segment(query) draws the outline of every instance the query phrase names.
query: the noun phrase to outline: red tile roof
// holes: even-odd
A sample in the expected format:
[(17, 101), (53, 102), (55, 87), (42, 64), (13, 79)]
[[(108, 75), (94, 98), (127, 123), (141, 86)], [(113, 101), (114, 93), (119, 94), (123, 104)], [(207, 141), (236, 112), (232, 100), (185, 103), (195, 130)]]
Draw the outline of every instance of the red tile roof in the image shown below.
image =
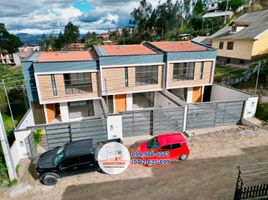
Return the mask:
[(168, 52), (172, 52), (189, 51), (202, 51), (206, 50), (206, 48), (194, 43), (190, 41), (162, 41), (158, 42), (149, 42), (152, 44), (162, 50)]
[(82, 61), (91, 60), (95, 60), (93, 55), (91, 51), (50, 51), (48, 52), (38, 52), (39, 54), (39, 56), (37, 60), (39, 62), (49, 62), (66, 61)]
[(138, 45), (105, 45), (97, 46), (97, 47), (100, 51), (101, 49), (102, 55), (106, 55), (110, 56), (115, 55), (138, 55), (151, 54), (155, 54), (157, 53), (149, 48), (148, 48), (141, 44), (136, 44)]

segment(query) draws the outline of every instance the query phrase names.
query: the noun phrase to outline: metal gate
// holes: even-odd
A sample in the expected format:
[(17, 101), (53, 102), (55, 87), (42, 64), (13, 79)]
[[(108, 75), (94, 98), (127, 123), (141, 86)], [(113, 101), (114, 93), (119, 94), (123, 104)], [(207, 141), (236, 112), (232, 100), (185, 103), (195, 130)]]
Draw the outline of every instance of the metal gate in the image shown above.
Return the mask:
[(123, 112), (122, 114), (123, 130), (123, 137), (135, 136), (148, 135), (156, 135), (164, 133), (182, 131), (183, 129), (184, 111), (184, 107), (176, 107), (174, 108), (154, 108), (139, 110)]
[(76, 122), (65, 123), (49, 125), (44, 127), (45, 129), (47, 145), (47, 149), (51, 149), (57, 146), (60, 146), (66, 143), (71, 141), (75, 141), (89, 138), (93, 138), (93, 140), (95, 143), (99, 141), (106, 140), (107, 138), (107, 123), (106, 119), (94, 119), (90, 120), (87, 120)]
[(36, 157), (37, 153), (37, 152), (34, 136), (32, 131), (26, 138), (25, 141), (27, 151), (28, 157), (32, 160)]
[(192, 129), (203, 128), (219, 126), (231, 124), (236, 124), (240, 122), (243, 113), (244, 101), (230, 101), (226, 102), (212, 102), (196, 104), (191, 104), (188, 106), (187, 121), (187, 125), (186, 129)]

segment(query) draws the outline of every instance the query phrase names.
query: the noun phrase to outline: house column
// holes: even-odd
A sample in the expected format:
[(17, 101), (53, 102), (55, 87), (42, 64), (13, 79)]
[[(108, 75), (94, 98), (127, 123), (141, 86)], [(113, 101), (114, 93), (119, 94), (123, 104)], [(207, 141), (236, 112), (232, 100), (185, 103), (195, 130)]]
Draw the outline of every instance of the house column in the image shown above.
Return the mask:
[(69, 113), (68, 106), (67, 102), (63, 102), (65, 103), (60, 103), (60, 110), (61, 118), (62, 122), (69, 122)]

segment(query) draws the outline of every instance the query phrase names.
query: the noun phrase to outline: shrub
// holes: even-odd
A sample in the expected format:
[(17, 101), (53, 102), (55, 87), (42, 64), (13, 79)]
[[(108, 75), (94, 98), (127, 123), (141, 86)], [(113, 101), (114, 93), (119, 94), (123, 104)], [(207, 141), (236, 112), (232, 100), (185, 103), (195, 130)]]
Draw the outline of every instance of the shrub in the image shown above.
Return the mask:
[(37, 144), (39, 144), (41, 140), (42, 131), (44, 131), (42, 129), (38, 129), (33, 132), (33, 133), (36, 145)]
[(268, 104), (260, 104), (260, 102), (257, 106), (256, 115), (256, 117), (262, 120), (267, 121), (268, 119)]

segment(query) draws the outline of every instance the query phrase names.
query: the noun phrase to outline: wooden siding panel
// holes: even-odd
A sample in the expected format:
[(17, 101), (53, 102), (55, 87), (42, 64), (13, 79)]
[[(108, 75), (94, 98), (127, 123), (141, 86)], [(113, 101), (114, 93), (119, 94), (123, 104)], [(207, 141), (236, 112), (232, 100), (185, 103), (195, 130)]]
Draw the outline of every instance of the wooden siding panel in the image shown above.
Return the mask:
[(52, 89), (51, 76), (49, 75), (37, 75), (37, 80), (39, 87), (39, 94), (42, 103), (54, 102), (58, 102), (71, 100), (75, 100), (86, 99), (95, 98), (99, 97), (98, 80), (98, 75), (95, 71), (91, 73), (92, 85), (92, 92), (90, 93), (86, 93), (69, 94), (65, 94), (65, 89), (64, 78), (63, 74), (55, 74), (55, 78), (57, 90), (57, 95), (55, 96), (54, 97)]
[(193, 97), (192, 102), (195, 103), (201, 102), (202, 98), (202, 87), (201, 86), (199, 87), (194, 87), (193, 90)]
[(115, 95), (115, 112), (122, 112), (126, 111), (126, 94), (123, 94), (119, 95)]
[(168, 88), (178, 88), (194, 86), (208, 84), (210, 84), (211, 79), (211, 75), (213, 66), (213, 62), (211, 61), (205, 61), (204, 64), (203, 74), (203, 78), (201, 80), (200, 77), (200, 72), (201, 62), (196, 62), (195, 65), (194, 76), (194, 80), (184, 80), (174, 81), (173, 78), (174, 63), (170, 63), (168, 67)]
[(136, 82), (135, 67), (128, 67), (128, 85), (126, 88), (125, 83), (125, 68), (123, 67), (108, 68), (104, 68), (102, 69), (103, 79), (103, 93), (106, 94), (106, 89), (108, 94), (121, 93), (127, 92), (144, 91), (142, 90), (150, 91), (159, 89), (159, 90), (163, 89), (163, 66), (159, 64), (158, 69), (158, 84), (147, 85), (141, 86), (136, 86), (135, 84)]

